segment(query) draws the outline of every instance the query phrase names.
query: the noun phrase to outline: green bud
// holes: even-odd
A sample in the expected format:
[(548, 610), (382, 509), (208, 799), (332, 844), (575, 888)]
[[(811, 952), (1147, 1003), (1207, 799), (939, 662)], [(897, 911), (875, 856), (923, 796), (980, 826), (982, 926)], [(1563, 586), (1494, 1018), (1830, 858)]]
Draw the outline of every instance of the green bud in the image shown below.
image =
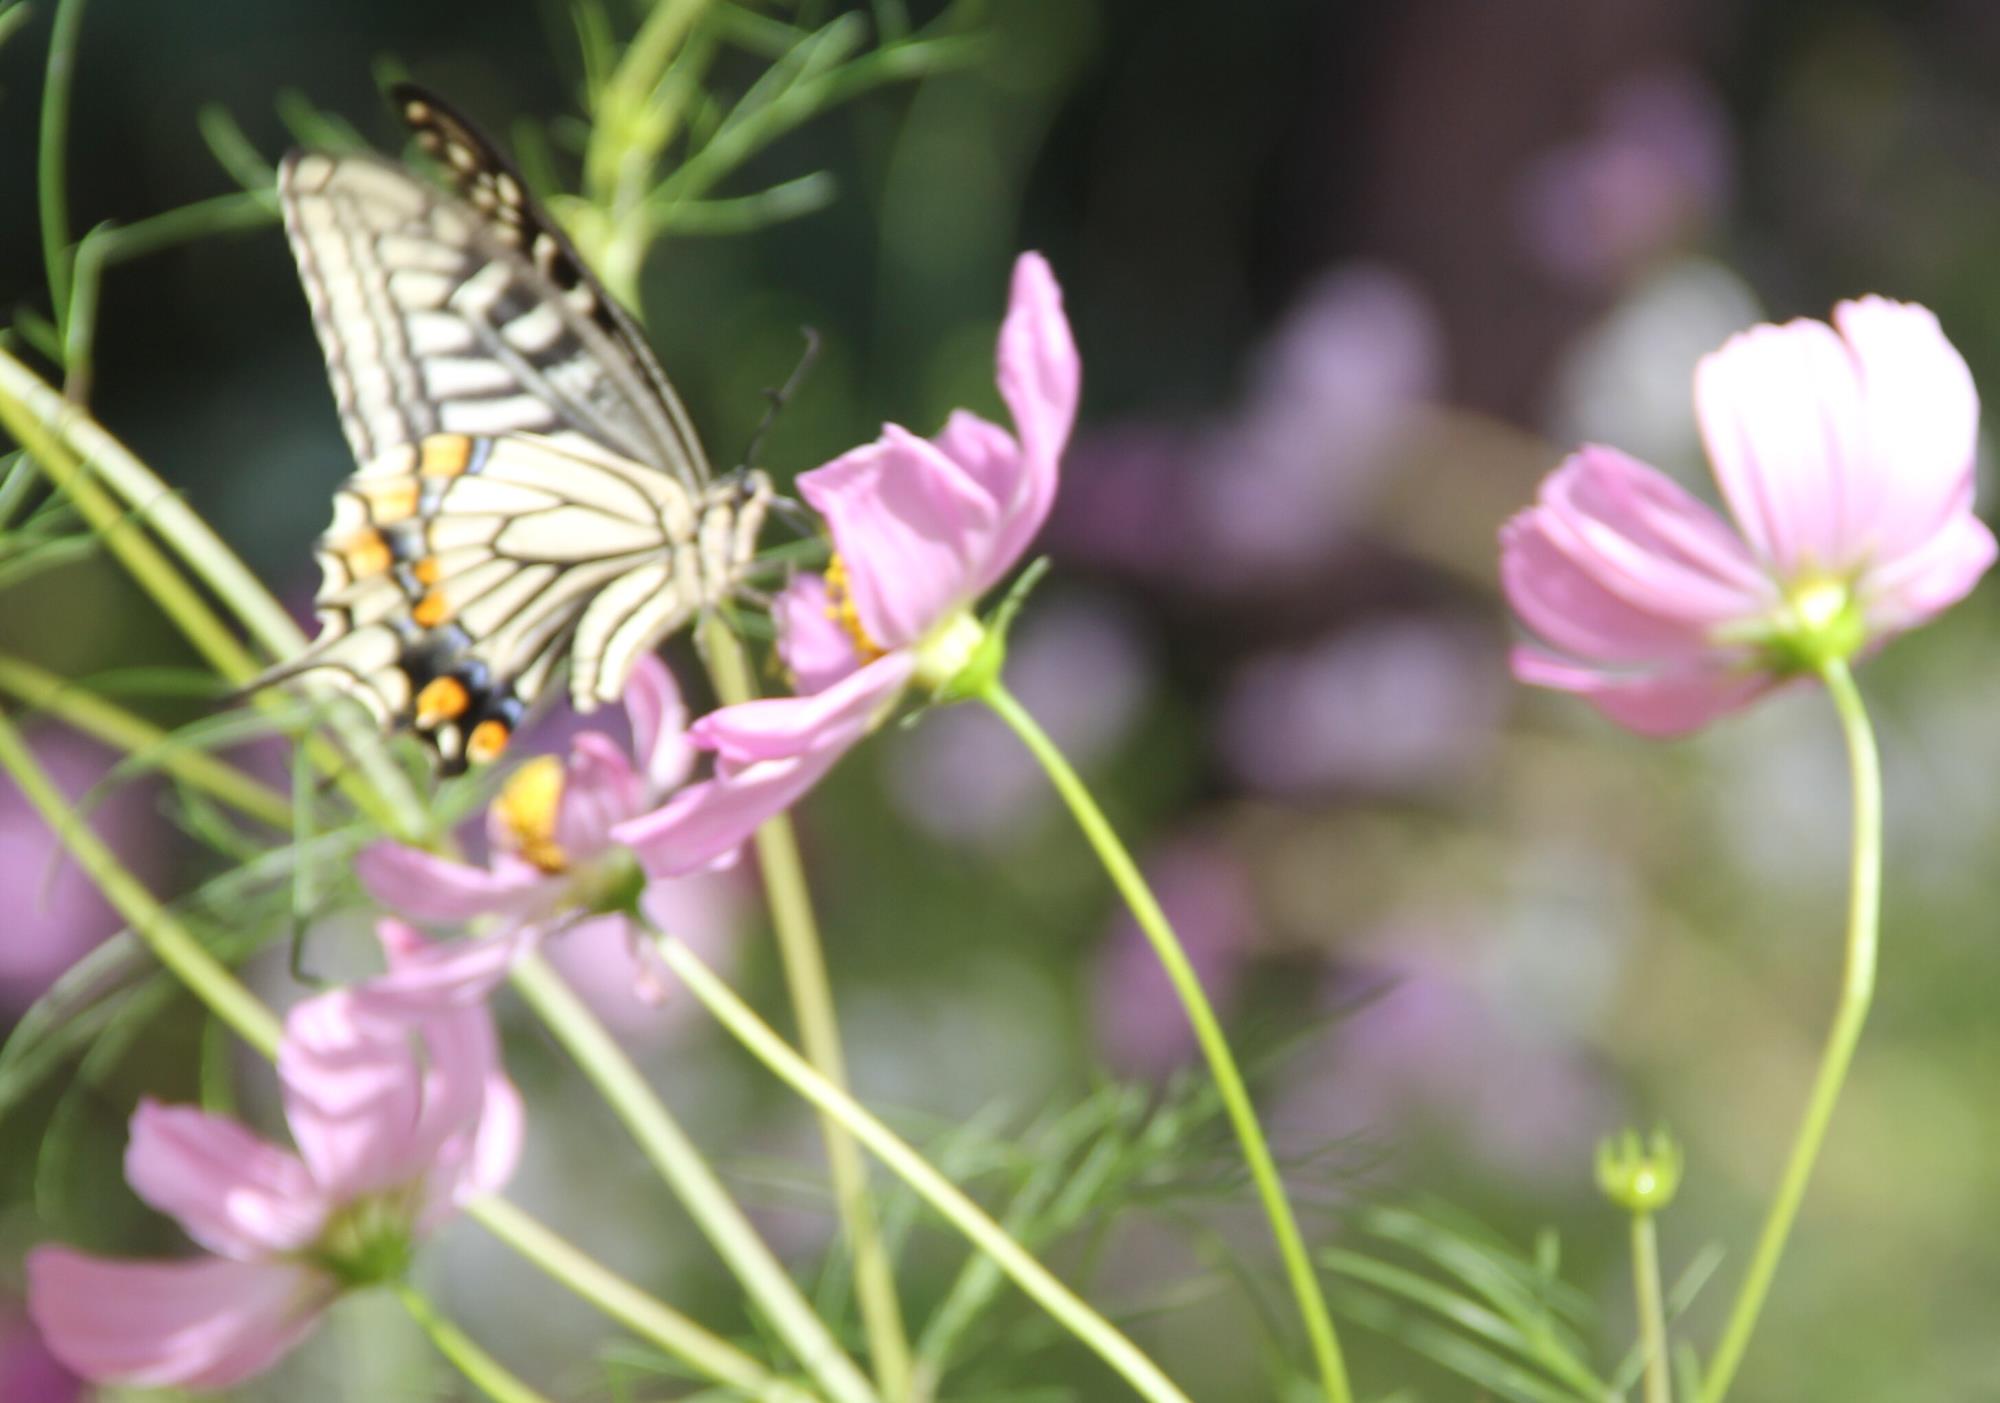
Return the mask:
[(1682, 1178), (1683, 1158), (1681, 1149), (1663, 1129), (1656, 1130), (1644, 1143), (1636, 1131), (1628, 1129), (1621, 1135), (1599, 1142), (1596, 1159), (1596, 1173), (1599, 1189), (1613, 1203), (1635, 1214), (1653, 1214), (1670, 1205)]

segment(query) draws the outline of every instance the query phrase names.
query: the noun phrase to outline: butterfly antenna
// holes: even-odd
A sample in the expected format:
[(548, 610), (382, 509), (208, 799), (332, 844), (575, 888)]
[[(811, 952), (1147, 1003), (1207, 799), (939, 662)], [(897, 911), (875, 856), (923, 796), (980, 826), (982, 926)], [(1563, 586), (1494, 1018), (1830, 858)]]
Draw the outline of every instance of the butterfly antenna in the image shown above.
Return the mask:
[(806, 344), (798, 362), (782, 385), (774, 389), (768, 388), (763, 392), (768, 402), (767, 409), (747, 445), (737, 472), (746, 473), (758, 464), (763, 445), (785, 406), (798, 391), (817, 360), (821, 349), (822, 339), (816, 329), (806, 325), (800, 329)]

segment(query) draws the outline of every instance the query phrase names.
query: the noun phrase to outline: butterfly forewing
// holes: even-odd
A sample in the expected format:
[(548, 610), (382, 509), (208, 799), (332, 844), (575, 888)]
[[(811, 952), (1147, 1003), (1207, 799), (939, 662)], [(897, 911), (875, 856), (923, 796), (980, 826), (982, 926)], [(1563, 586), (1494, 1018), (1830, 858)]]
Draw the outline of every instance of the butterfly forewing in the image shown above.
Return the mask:
[(336, 494), (333, 525), (320, 541), (322, 630), (308, 654), (280, 673), (333, 675), (386, 726), (413, 725), (449, 771), (495, 756), (559, 665), (570, 662), (572, 698), (583, 711), (618, 696), (640, 652), (734, 587), (754, 543), (768, 491), (760, 481), (709, 485), (687, 418), (628, 315), (605, 293), (530, 199), (512, 167), (466, 123), (429, 95), (404, 87), (395, 94), (404, 117), (446, 178), (447, 190), (377, 156), (294, 153), (280, 171), (280, 199), (345, 431), (360, 467)]

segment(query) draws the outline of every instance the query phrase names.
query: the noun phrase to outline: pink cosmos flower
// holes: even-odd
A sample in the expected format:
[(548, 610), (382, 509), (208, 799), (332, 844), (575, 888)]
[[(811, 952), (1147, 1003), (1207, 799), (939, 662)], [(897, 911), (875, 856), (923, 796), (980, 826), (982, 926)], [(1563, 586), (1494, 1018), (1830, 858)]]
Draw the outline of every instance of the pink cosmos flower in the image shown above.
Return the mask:
[[(696, 752), (686, 733), (686, 709), (670, 672), (658, 658), (648, 656), (636, 667), (624, 695), (636, 765), (610, 737), (592, 730), (574, 736), (567, 764), (547, 755), (531, 760), (517, 770), (488, 810), (489, 866), (476, 866), (391, 842), (376, 843), (359, 854), (356, 871), (379, 903), (409, 919), (448, 925), (491, 914), (508, 918), (507, 942), (535, 939), (559, 922), (610, 911), (635, 898), (663, 929), (674, 911), (656, 908), (660, 892), (639, 889), (644, 878), (612, 832), (618, 824), (653, 810), (684, 781)], [(636, 951), (636, 933), (623, 916), (608, 916), (619, 923)], [(655, 977), (642, 962), (645, 979)]]
[(288, 1016), (278, 1062), (284, 1106), (296, 1151), (269, 1144), (235, 1122), (192, 1108), (143, 1101), (134, 1116), (124, 1166), (138, 1196), (175, 1219), (211, 1256), (164, 1262), (107, 1260), (54, 1245), (35, 1248), (27, 1261), (30, 1312), (51, 1350), (66, 1366), (92, 1381), (147, 1388), (222, 1389), (267, 1369), (301, 1340), (342, 1290), (401, 1275), (414, 1238), (432, 1230), (464, 1200), (502, 1187), (518, 1159), (522, 1130), (521, 1101), (499, 1066), (497, 1033), (483, 999), (506, 969), (504, 953), (491, 945), (430, 946), (407, 928), (385, 921), (380, 932), (391, 963), (386, 975), (300, 1003)]
[(825, 518), (836, 556), (827, 574), (799, 577), (775, 603), (781, 653), (802, 694), (718, 709), (690, 729), (693, 742), (717, 754), (714, 778), (691, 786), (656, 812), (614, 829), (654, 875), (673, 875), (729, 859), (757, 825), (803, 796), (887, 711), (913, 682), (935, 690), (965, 667), (985, 635), (971, 610), (1018, 562), (1048, 515), (1079, 399), (1080, 364), (1053, 274), (1039, 254), (1018, 259), (997, 352), (998, 389), (1014, 420), (1015, 434), (967, 411), (955, 411), (937, 437), (927, 440), (889, 424), (877, 440), (799, 477), (800, 494)]
[(1781, 682), (1921, 624), (1968, 593), (1995, 558), (1995, 537), (1972, 513), (1978, 401), (1967, 367), (1926, 308), (1872, 297), (1836, 307), (1833, 326), (1807, 319), (1742, 332), (1699, 363), (1695, 379), (1696, 412), (1717, 480), (1738, 529), (1658, 472), (1612, 449), (1590, 445), (1571, 457), (1545, 482), (1538, 501), (1501, 530), (1501, 577), (1514, 610), (1543, 643), (1516, 649), (1513, 670), (1522, 681), (1581, 694), (1612, 720), (1645, 734), (1683, 734), (1746, 704)]

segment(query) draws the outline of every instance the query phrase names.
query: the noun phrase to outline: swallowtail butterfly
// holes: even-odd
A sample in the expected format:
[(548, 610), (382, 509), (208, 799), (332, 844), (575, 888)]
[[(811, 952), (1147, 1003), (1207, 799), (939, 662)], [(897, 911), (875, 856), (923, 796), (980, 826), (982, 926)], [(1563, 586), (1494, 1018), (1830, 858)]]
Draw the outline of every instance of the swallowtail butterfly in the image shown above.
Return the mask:
[(388, 727), (409, 726), (431, 746), (446, 773), (495, 758), (560, 664), (568, 663), (571, 699), (580, 712), (618, 698), (637, 659), (663, 637), (742, 587), (772, 495), (761, 473), (711, 480), (689, 419), (631, 316), (604, 290), (497, 149), (433, 94), (402, 84), (390, 96), (448, 189), (375, 155), (292, 152), (278, 177), (284, 219), (357, 471), (336, 491), (333, 524), (318, 542), (320, 633), (307, 652), (272, 676), (329, 678)]

